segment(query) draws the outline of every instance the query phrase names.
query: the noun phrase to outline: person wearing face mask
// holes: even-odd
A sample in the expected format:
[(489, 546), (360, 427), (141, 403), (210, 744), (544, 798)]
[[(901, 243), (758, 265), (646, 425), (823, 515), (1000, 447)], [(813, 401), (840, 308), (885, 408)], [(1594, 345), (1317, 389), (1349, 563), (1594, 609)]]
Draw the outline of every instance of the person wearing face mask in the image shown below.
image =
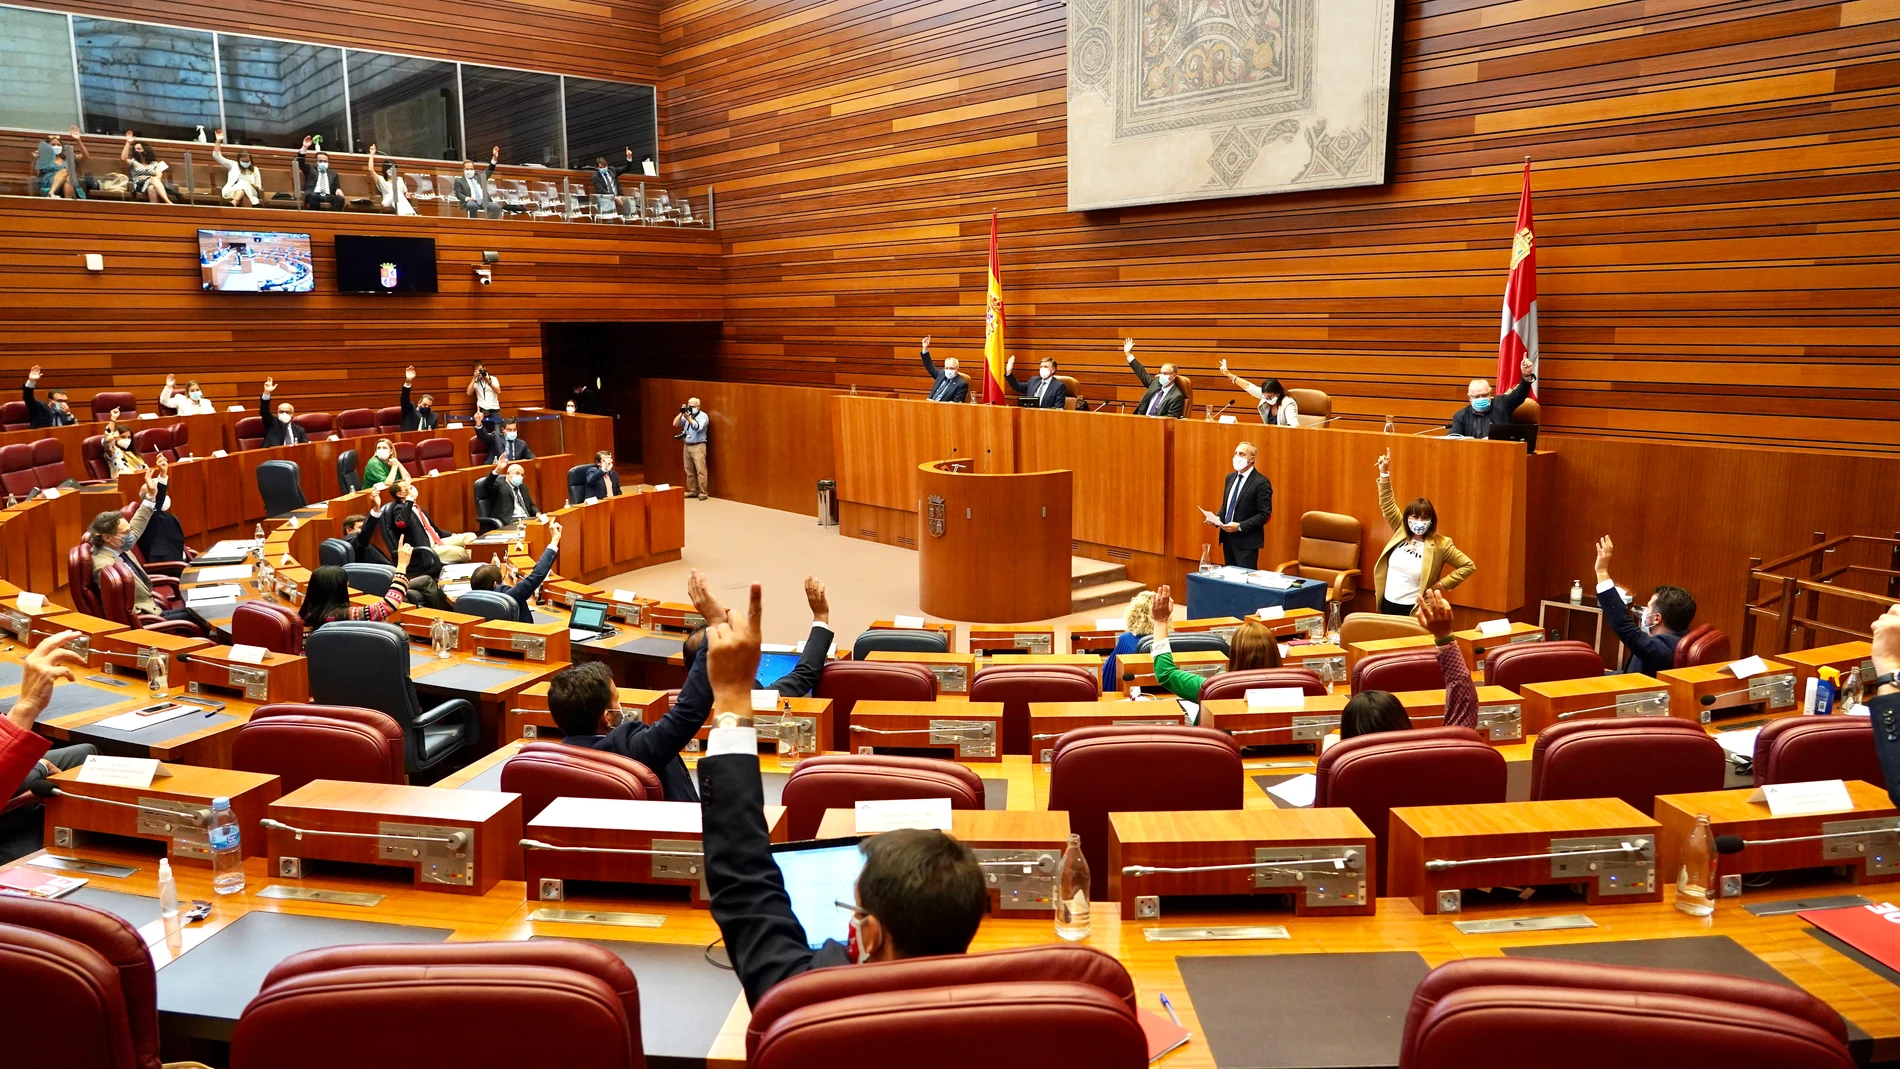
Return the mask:
[(147, 464), (133, 448), (133, 435), (130, 427), (118, 422), (119, 410), (115, 408), (111, 413), (102, 435), (103, 452), (109, 474), (115, 477), (130, 472), (146, 471)]
[(1177, 382), (1177, 369), (1173, 363), (1164, 363), (1157, 374), (1151, 376), (1133, 354), (1135, 342), (1131, 336), (1124, 341), (1124, 356), (1131, 369), (1146, 390), (1134, 411), (1138, 415), (1177, 418), (1184, 418), (1186, 410), (1186, 396)]
[[(1436, 510), (1429, 498), (1417, 497), (1400, 510), (1391, 488), (1389, 451), (1377, 459), (1379, 500), (1381, 511), (1392, 532), (1374, 567), (1374, 587), (1379, 599), (1380, 614), (1413, 616), (1422, 590), (1450, 591), (1475, 573), (1475, 564), (1444, 535), (1438, 532)], [(1448, 566), (1452, 573), (1442, 574)]]
[(46, 402), (42, 402), (34, 395), (43, 369), (35, 364), (29, 371), (23, 387), (23, 400), (27, 407), (30, 426), (34, 429), (74, 425), (78, 422), (76, 415), (70, 410), (67, 391), (49, 387)]
[(597, 215), (617, 215), (624, 216), (628, 214), (627, 199), (620, 194), (619, 180), (623, 175), (639, 173), (640, 165), (635, 159), (630, 147), (625, 147), (625, 162), (610, 162), (603, 156), (597, 156), (591, 176), (596, 202)]
[(954, 357), (945, 359), (941, 371), (933, 360), (929, 349), (931, 337), (926, 335), (920, 342), (920, 353), (923, 365), (934, 382), (927, 400), (935, 402), (962, 403), (968, 400), (969, 386), (960, 375), (960, 361)]
[(1448, 427), (1448, 436), (1471, 438), (1488, 438), (1491, 426), (1512, 424), (1515, 411), (1529, 396), (1535, 377), (1535, 365), (1527, 356), (1520, 365), (1521, 378), (1517, 386), (1501, 397), (1497, 397), (1490, 382), (1483, 379), (1473, 379), (1467, 386), (1468, 405), (1457, 412)]
[(417, 212), (409, 201), (405, 184), (401, 179), (393, 162), (387, 162), (379, 168), (376, 162), (377, 150), (376, 143), (369, 146), (366, 167), (367, 173), (378, 192), (383, 210), (402, 216), (415, 216)]
[(277, 405), (274, 416), (271, 410), (271, 397), (277, 387), (273, 378), (267, 378), (262, 390), (259, 413), (264, 421), (262, 446), (267, 448), (291, 444), (307, 443), (309, 439), (304, 428), (294, 423), (295, 407), (286, 402)]
[(1609, 569), (1614, 549), (1610, 536), (1604, 536), (1597, 542), (1595, 566), (1597, 581), (1596, 596), (1604, 617), (1630, 654), (1620, 671), (1656, 676), (1659, 671), (1673, 668), (1676, 649), (1682, 637), (1692, 626), (1697, 606), (1692, 596), (1680, 587), (1665, 585), (1654, 588), (1649, 604), (1633, 619), (1622, 592), (1611, 578)]
[(313, 138), (306, 135), (296, 156), (296, 163), (300, 173), (303, 205), (306, 209), (342, 211), (346, 204), (340, 190), (338, 176), (329, 167), (329, 158), (322, 150), (316, 153), (314, 166), (305, 158), (313, 143)]
[(1277, 378), (1270, 378), (1260, 385), (1256, 385), (1230, 371), (1224, 358), (1220, 363), (1220, 371), (1231, 382), (1256, 399), (1258, 411), (1264, 424), (1271, 426), (1299, 427), (1297, 403), (1287, 393)]
[[(372, 540), (376, 527), (369, 522), (369, 516), (365, 514), (352, 514), (345, 517), (342, 526), (342, 538), (351, 545), (353, 561), (364, 563), (391, 564), (390, 558)], [(378, 510), (381, 506), (380, 492), (371, 488), (371, 507)]]
[(474, 363), (471, 379), (465, 391), (474, 407), (480, 431), (492, 430), (491, 424), (499, 423), (501, 404), (499, 379), (488, 372), (484, 362), (478, 360)]
[(1204, 522), (1217, 526), (1225, 564), (1252, 570), (1258, 569), (1258, 553), (1264, 544), (1263, 526), (1271, 518), (1273, 489), (1269, 479), (1255, 469), (1256, 449), (1250, 442), (1237, 443), (1232, 458), (1233, 471), (1225, 479), (1220, 512)]
[(364, 473), (364, 487), (369, 488), (383, 488), (399, 481), (408, 481), (411, 477), (398, 458), (392, 441), (386, 438), (377, 440), (371, 459), (366, 463)]
[(256, 167), (248, 150), (240, 149), (236, 161), (229, 159), (222, 154), (225, 137), (225, 131), (219, 128), (215, 135), (215, 143), (211, 153), (213, 162), (227, 169), (227, 177), (221, 192), (222, 197), (233, 207), (261, 207), (262, 192), (262, 172)]
[(411, 393), (417, 373), (415, 367), (411, 366), (405, 368), (405, 378), (401, 390), (400, 402), (402, 410), (401, 431), (434, 430), (441, 424), (439, 414), (433, 409), (433, 396), (425, 392), (415, 404), (411, 402)]
[(1056, 377), (1057, 363), (1053, 358), (1045, 357), (1040, 360), (1037, 378), (1026, 386), (1017, 380), (1013, 374), (1015, 358), (1012, 354), (1005, 363), (1005, 383), (1012, 392), (1035, 398), (1037, 408), (1052, 409), (1064, 408), (1066, 397), (1066, 386)]
[(120, 158), (126, 165), (129, 185), (134, 199), (145, 199), (153, 203), (173, 204), (163, 176), (168, 169), (168, 164), (156, 158), (148, 146), (136, 140), (133, 131), (127, 130)]
[(701, 501), (709, 499), (710, 482), (707, 466), (707, 433), (711, 418), (699, 408), (700, 400), (693, 396), (682, 406), (673, 423), (684, 445), (683, 465), (687, 497), (696, 497)]
[(157, 469), (147, 470), (144, 486), (151, 496), (141, 495), (141, 504), (129, 521), (116, 509), (98, 513), (88, 527), (87, 538), (91, 554), (94, 587), (99, 573), (122, 562), (133, 576), (133, 608), (137, 613), (159, 615), (172, 620), (189, 620), (192, 616), (186, 608), (161, 606), (154, 596), (150, 579), (132, 549), (142, 536), (153, 515), (158, 493), (168, 481), (168, 465), (161, 456)]
[(502, 586), (505, 578), (501, 565), (493, 562), (478, 566), (470, 576), (470, 589), (480, 591), (499, 591), (515, 602), (516, 622), (533, 623), (532, 599), (552, 569), (558, 557), (562, 531), (559, 521), (550, 519), (548, 526), (550, 540), (529, 575), (520, 578), (510, 586)]
[(478, 515), (491, 519), (503, 527), (509, 527), (537, 517), (540, 513), (525, 479), (525, 470), (520, 464), (498, 459), (489, 476), (477, 481), (474, 487), (477, 499)]
[(419, 489), (413, 481), (404, 480), (396, 484), (392, 505), (372, 511), (371, 515), (378, 518), (385, 526), (385, 539), (393, 544), (406, 544), (413, 547), (432, 549), (442, 564), (466, 563), (470, 555), (467, 546), (476, 536), (465, 532), (445, 532), (436, 525), (419, 500)]
[(586, 469), (584, 476), (583, 499), (589, 498), (604, 499), (621, 494), (621, 486), (611, 451), (603, 450), (596, 453), (594, 465)]
[(509, 461), (534, 460), (534, 454), (527, 442), (520, 437), (518, 421), (512, 417), (501, 421), (499, 433), (485, 425), (478, 427), (477, 436), (482, 442), (489, 458)]
[(199, 383), (195, 380), (188, 380), (185, 391), (177, 391), (175, 374), (167, 374), (165, 382), (158, 396), (158, 402), (163, 407), (171, 409), (179, 415), (212, 414), (216, 412), (216, 405), (204, 396)]
[(88, 158), (88, 153), (77, 126), (69, 130), (69, 139), (76, 156), (69, 155), (67, 148), (56, 133), (39, 144), (36, 160), (36, 172), (40, 182), (39, 191), (44, 196), (55, 199), (86, 199), (84, 180), (78, 175), (78, 163)]
[(499, 149), (496, 145), (491, 151), (491, 157), (484, 172), (478, 176), (473, 161), (466, 158), (463, 162), (462, 174), (454, 180), (453, 193), (456, 201), (463, 207), (467, 218), (474, 218), (479, 214), (485, 214), (488, 218), (497, 219), (502, 215), (502, 210), (492, 197), (493, 176), (499, 160)]

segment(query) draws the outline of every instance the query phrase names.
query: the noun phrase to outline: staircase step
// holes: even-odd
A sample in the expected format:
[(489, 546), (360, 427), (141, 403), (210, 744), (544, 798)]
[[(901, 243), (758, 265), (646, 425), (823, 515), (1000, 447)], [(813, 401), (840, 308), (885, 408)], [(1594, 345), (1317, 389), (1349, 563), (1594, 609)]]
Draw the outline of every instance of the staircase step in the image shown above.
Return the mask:
[(1071, 596), (1071, 613), (1084, 612), (1110, 605), (1116, 605), (1127, 602), (1137, 593), (1146, 588), (1144, 584), (1126, 579), (1119, 579), (1114, 581), (1094, 584), (1074, 589)]
[(1081, 557), (1071, 557), (1071, 580), (1073, 589), (1119, 581), (1126, 579), (1127, 571), (1126, 566), (1110, 562)]

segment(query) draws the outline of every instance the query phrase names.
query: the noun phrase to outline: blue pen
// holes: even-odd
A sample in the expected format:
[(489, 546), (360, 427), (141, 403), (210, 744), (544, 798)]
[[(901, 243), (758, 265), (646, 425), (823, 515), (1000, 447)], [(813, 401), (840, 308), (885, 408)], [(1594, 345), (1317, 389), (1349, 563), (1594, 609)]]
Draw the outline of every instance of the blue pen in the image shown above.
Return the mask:
[(1168, 997), (1165, 993), (1160, 993), (1158, 997), (1164, 1009), (1175, 1025), (1180, 1026), (1181, 1022), (1172, 1005)]

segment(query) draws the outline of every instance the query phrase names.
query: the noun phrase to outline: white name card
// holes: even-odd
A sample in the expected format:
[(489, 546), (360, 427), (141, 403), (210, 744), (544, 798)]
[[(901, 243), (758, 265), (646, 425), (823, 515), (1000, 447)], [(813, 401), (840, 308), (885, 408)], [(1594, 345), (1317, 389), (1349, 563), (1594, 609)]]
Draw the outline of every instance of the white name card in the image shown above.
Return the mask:
[(340, 436), (333, 433), (327, 439), (332, 442), (340, 440)]
[(615, 589), (611, 591), (610, 599), (615, 602), (628, 603), (633, 603), (636, 599), (636, 593), (630, 590), (619, 589)]
[(52, 500), (56, 499), (61, 495), (61, 491), (55, 487), (48, 487), (43, 490), (43, 497), (48, 500)]
[(147, 413), (141, 413), (138, 415), (138, 419), (143, 420), (153, 420), (158, 418), (159, 414), (154, 412), (149, 412)]
[(433, 477), (441, 474), (444, 469), (438, 468), (428, 472), (429, 476)]
[(1250, 688), (1244, 693), (1249, 710), (1293, 708), (1302, 708), (1304, 704), (1304, 691), (1300, 688)]
[(856, 834), (873, 834), (902, 829), (918, 829), (948, 831), (952, 828), (951, 805), (949, 798), (931, 798), (927, 799), (894, 799), (858, 801), (855, 808)]
[(242, 413), (246, 411), (245, 406), (241, 405), (232, 405), (228, 406), (226, 411), (232, 413)]
[(77, 778), (79, 782), (142, 789), (149, 787), (157, 771), (159, 759), (109, 756), (96, 754), (86, 758)]
[(1126, 628), (1125, 619), (1118, 617), (1096, 618), (1094, 628), (1098, 630), (1113, 631), (1120, 632)]
[(671, 490), (673, 485), (669, 483), (662, 483), (654, 486), (653, 488), (655, 492)]
[(214, 458), (223, 458), (228, 456), (227, 451), (223, 449), (214, 449), (210, 455)]
[(1768, 804), (1773, 817), (1797, 816), (1853, 810), (1854, 806), (1841, 779), (1767, 785), (1758, 789), (1750, 796), (1749, 801)]
[(1284, 605), (1265, 606), (1258, 609), (1255, 615), (1262, 620), (1279, 620), (1285, 618), (1286, 612)]
[(464, 424), (460, 422), (451, 422), (447, 424), (446, 430), (456, 430), (463, 429)]
[(245, 644), (236, 644), (231, 647), (229, 659), (236, 662), (255, 665), (263, 664), (269, 652), (265, 647)]
[(1222, 424), (1233, 424), (1237, 423), (1237, 416), (1230, 414), (1224, 414), (1219, 417), (1218, 422)]
[(584, 500), (583, 505), (595, 505), (600, 499), (596, 496), (589, 496)]
[(40, 611), (45, 606), (45, 596), (39, 593), (23, 591), (17, 595), (16, 605), (20, 611), (31, 613)]
[(755, 689), (750, 692), (751, 709), (755, 711), (773, 711), (777, 709), (783, 696), (776, 690), (763, 690)]
[(1507, 619), (1497, 619), (1493, 620), (1483, 621), (1478, 624), (1478, 630), (1483, 637), (1497, 637), (1510, 633), (1513, 624)]
[(923, 629), (926, 622), (923, 617), (909, 616), (896, 616), (893, 620), (894, 628), (899, 629)]
[(1734, 662), (1728, 666), (1736, 679), (1746, 679), (1752, 676), (1767, 671), (1767, 665), (1761, 656), (1756, 655)]

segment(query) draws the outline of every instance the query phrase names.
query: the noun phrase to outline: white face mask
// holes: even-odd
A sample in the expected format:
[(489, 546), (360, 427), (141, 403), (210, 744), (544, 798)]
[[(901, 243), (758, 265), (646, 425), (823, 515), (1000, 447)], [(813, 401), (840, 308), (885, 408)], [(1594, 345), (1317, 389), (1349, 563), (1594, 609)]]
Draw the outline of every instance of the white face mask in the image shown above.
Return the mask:
[(513, 431), (504, 431), (504, 439), (510, 441), (516, 440), (517, 436), (517, 432)]
[(125, 450), (130, 449), (132, 444), (132, 439), (129, 437), (123, 437), (116, 440), (120, 449)]
[(379, 459), (387, 460), (390, 455), (390, 451), (386, 448), (380, 448), (375, 451), (375, 456)]
[(576, 406), (572, 401), (566, 404), (566, 410), (567, 414), (576, 414)]
[(1424, 538), (1431, 529), (1431, 523), (1427, 520), (1414, 518), (1407, 521), (1408, 528), (1415, 537)]
[(1052, 369), (1046, 368), (1041, 368), (1039, 371), (1039, 377), (1046, 379), (1052, 377), (1053, 373)]
[(1170, 374), (1163, 373), (1156, 376), (1156, 382), (1164, 389), (1171, 385), (1174, 377)]
[(516, 473), (508, 476), (509, 482), (514, 486), (520, 486), (523, 482), (524, 476)]
[(320, 161), (316, 165), (319, 172), (327, 171), (327, 163)]
[(198, 400), (202, 398), (202, 392), (198, 389), (193, 389), (189, 391), (189, 398), (193, 400)]
[(1232, 463), (1233, 467), (1236, 472), (1244, 472), (1249, 467), (1251, 462), (1249, 458), (1243, 455), (1237, 454), (1232, 457)]
[(279, 413), (278, 417), (282, 423), (288, 424), (292, 422), (293, 416), (291, 413)]
[(960, 369), (954, 368), (946, 367), (944, 371), (944, 377), (947, 379), (954, 379), (958, 377)]

